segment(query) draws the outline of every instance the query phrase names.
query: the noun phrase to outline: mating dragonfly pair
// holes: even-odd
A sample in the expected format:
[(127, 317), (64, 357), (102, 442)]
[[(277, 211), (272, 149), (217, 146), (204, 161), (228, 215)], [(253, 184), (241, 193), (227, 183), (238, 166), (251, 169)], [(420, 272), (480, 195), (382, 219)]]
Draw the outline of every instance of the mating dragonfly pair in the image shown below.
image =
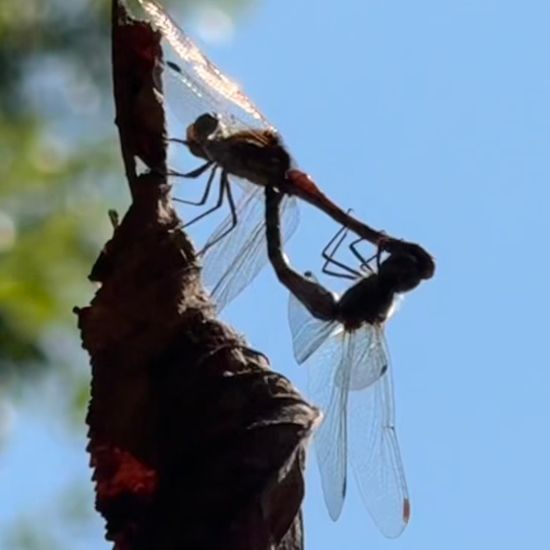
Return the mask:
[[(216, 185), (218, 190), (215, 204), (185, 225), (191, 225), (226, 204), (231, 212), (207, 241), (202, 253), (204, 281), (220, 311), (245, 288), (269, 259), (279, 279), (291, 292), (289, 313), (296, 360), (307, 365), (312, 399), (323, 410), (324, 420), (314, 437), (326, 504), (333, 520), (339, 517), (345, 497), (348, 449), (363, 499), (376, 524), (387, 537), (399, 536), (410, 517), (409, 498), (394, 426), (393, 394), (389, 358), (383, 331), (384, 324), (391, 314), (396, 296), (413, 288), (434, 274), (434, 261), (420, 246), (393, 238), (368, 226), (340, 208), (323, 194), (307, 174), (296, 168), (277, 131), (244, 93), (211, 62), (158, 4), (151, 0), (136, 0), (149, 21), (165, 40), (165, 51), (177, 61), (168, 60), (163, 67), (170, 108), (177, 112), (196, 110), (194, 118), (189, 119), (185, 139), (171, 138), (204, 162), (197, 169), (184, 173), (170, 171), (171, 176), (192, 179), (207, 176), (204, 194), (199, 201), (177, 200), (188, 204), (205, 205)], [(355, 283), (339, 298), (322, 286), (309, 274), (302, 275), (293, 270), (283, 252), (283, 243), (296, 230), (298, 198), (320, 209), (343, 227), (323, 251), (325, 273), (353, 279)], [(353, 268), (334, 258), (349, 230), (359, 237), (349, 247), (359, 262), (359, 269)], [(365, 260), (356, 247), (358, 240), (367, 240), (378, 248), (374, 260)], [(239, 200), (235, 197), (237, 180), (242, 190)]]

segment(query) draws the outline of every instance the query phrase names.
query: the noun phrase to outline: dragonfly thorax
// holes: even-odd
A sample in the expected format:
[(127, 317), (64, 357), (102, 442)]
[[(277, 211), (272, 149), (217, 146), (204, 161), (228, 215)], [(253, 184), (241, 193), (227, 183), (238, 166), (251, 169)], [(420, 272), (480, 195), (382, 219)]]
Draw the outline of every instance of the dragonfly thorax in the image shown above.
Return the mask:
[(256, 184), (265, 186), (283, 181), (291, 163), (290, 155), (280, 143), (276, 136), (264, 131), (252, 132), (248, 131), (236, 133), (226, 137), (211, 140), (208, 144), (207, 151), (210, 159), (214, 161), (229, 174), (246, 179)]
[(284, 182), (286, 174), (290, 168), (292, 161), (277, 132), (270, 130), (244, 130), (228, 133), (216, 116), (209, 114), (203, 114), (192, 124), (187, 128), (187, 145), (191, 153), (196, 156), (215, 163), (229, 175), (240, 177), (258, 185), (269, 185)]
[(360, 280), (343, 294), (338, 303), (338, 317), (348, 331), (358, 328), (364, 323), (375, 324), (384, 322), (388, 315), (392, 305), (395, 292), (390, 289), (385, 288), (380, 283), (380, 279), (378, 274), (374, 274)]

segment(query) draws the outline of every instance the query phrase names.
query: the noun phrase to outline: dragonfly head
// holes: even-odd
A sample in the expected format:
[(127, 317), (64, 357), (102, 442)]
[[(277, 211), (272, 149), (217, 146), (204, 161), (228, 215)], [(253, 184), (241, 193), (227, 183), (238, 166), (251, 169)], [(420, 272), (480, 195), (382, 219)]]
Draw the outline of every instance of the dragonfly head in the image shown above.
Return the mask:
[(208, 140), (220, 127), (220, 122), (216, 115), (206, 113), (201, 115), (190, 125), (188, 127), (186, 132), (188, 145), (192, 153), (198, 156), (205, 156), (200, 152), (203, 152), (204, 146)]
[(411, 290), (418, 286), (423, 279), (430, 278), (433, 274), (435, 267), (434, 262), (430, 255), (419, 246), (414, 244), (404, 242), (390, 254), (390, 256), (381, 263), (378, 274), (381, 281), (395, 292), (406, 292)]
[(398, 240), (392, 240), (385, 244), (384, 248), (390, 255), (385, 262), (389, 266), (396, 265), (401, 262), (403, 263), (403, 268), (406, 269), (405, 263), (410, 267), (414, 264), (417, 277), (421, 280), (431, 278), (435, 271), (435, 263), (433, 257), (420, 246), (416, 244)]

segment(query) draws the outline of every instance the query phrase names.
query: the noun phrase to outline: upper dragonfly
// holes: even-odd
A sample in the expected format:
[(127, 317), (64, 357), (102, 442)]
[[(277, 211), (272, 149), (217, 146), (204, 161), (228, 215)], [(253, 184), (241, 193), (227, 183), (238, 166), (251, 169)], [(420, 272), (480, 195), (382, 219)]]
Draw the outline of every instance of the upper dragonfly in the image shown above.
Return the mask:
[[(203, 197), (197, 202), (176, 199), (185, 203), (203, 205), (207, 202), (214, 182), (218, 183), (218, 197), (214, 206), (186, 224), (190, 225), (227, 203), (231, 212), (207, 241), (203, 251), (203, 278), (220, 310), (244, 289), (258, 273), (267, 261), (265, 242), (265, 222), (263, 212), (263, 187), (276, 186), (284, 195), (281, 206), (281, 215), (284, 239), (289, 238), (296, 228), (298, 219), (296, 196), (319, 208), (339, 223), (377, 246), (384, 246), (392, 241), (387, 235), (368, 226), (341, 209), (323, 194), (307, 174), (297, 169), (278, 132), (235, 82), (222, 73), (202, 52), (160, 5), (152, 0), (137, 0), (145, 12), (149, 21), (165, 40), (167, 57), (174, 57), (178, 63), (168, 60), (164, 66), (170, 106), (187, 125), (186, 139), (171, 139), (187, 146), (190, 153), (205, 162), (196, 169), (178, 176), (197, 178), (209, 172)], [(232, 185), (232, 180), (238, 180), (243, 191), (239, 200), (235, 200), (236, 187)], [(433, 273), (425, 273), (427, 279)]]
[(331, 293), (310, 276), (302, 276), (291, 268), (282, 250), (278, 209), (282, 197), (275, 189), (266, 188), (267, 237), (269, 258), (279, 278), (291, 292), (289, 316), (296, 361), (307, 366), (310, 395), (315, 405), (321, 408), (325, 418), (315, 434), (315, 446), (326, 504), (331, 517), (335, 520), (340, 516), (346, 490), (348, 452), (362, 497), (374, 521), (384, 535), (395, 538), (403, 531), (410, 517), (410, 503), (394, 423), (394, 405), (390, 361), (384, 334), (384, 323), (391, 316), (397, 294), (411, 290), (419, 284), (426, 269), (433, 261), (419, 246), (405, 243), (382, 261), (377, 256), (378, 270), (369, 269), (371, 260), (364, 260), (353, 242), (350, 249), (361, 261), (361, 271), (351, 268), (333, 257), (347, 235), (345, 228), (339, 231), (323, 251), (325, 262), (323, 272), (356, 280), (340, 298)]

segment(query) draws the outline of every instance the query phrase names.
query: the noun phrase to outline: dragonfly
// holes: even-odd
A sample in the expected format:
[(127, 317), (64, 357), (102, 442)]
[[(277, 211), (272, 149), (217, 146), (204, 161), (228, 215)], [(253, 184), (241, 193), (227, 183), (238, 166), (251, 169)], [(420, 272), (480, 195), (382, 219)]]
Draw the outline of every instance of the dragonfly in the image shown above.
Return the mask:
[[(398, 295), (414, 288), (421, 282), (426, 263), (433, 261), (419, 246), (405, 243), (381, 261), (378, 253), (374, 258), (364, 259), (357, 247), (357, 239), (349, 246), (360, 261), (360, 269), (355, 269), (334, 258), (345, 237), (348, 229), (342, 227), (323, 250), (325, 273), (355, 280), (354, 284), (339, 296), (327, 290), (308, 273), (303, 276), (294, 271), (282, 250), (279, 210), (282, 195), (272, 188), (265, 188), (268, 255), (279, 278), (290, 290), (289, 319), (296, 361), (307, 366), (310, 398), (324, 412), (324, 418), (314, 437), (317, 458), (326, 506), (333, 521), (340, 516), (346, 493), (348, 456), (363, 500), (375, 523), (384, 535), (391, 538), (399, 536), (406, 526), (410, 517), (410, 501), (395, 426), (394, 400), (389, 351), (384, 334), (384, 325), (393, 313)], [(376, 270), (370, 265), (374, 259), (377, 265)]]
[(203, 161), (196, 169), (185, 173), (170, 172), (174, 175), (192, 179), (208, 175), (203, 195), (198, 201), (190, 201), (179, 198), (179, 202), (203, 206), (207, 203), (214, 188), (218, 190), (214, 205), (187, 223), (188, 227), (227, 204), (230, 213), (207, 240), (202, 252), (204, 281), (220, 311), (250, 283), (267, 262), (263, 208), (263, 189), (272, 185), (284, 193), (280, 208), (283, 236), (285, 241), (294, 233), (298, 222), (297, 198), (307, 202), (320, 209), (339, 223), (378, 246), (393, 241), (385, 233), (374, 229), (344, 211), (323, 193), (308, 174), (297, 168), (278, 131), (238, 85), (213, 64), (159, 4), (152, 0), (137, 0), (153, 27), (162, 34), (165, 44), (165, 54), (177, 60), (164, 62), (164, 73), (169, 107), (187, 124), (185, 139), (171, 138), (172, 142), (184, 145), (192, 156)]

